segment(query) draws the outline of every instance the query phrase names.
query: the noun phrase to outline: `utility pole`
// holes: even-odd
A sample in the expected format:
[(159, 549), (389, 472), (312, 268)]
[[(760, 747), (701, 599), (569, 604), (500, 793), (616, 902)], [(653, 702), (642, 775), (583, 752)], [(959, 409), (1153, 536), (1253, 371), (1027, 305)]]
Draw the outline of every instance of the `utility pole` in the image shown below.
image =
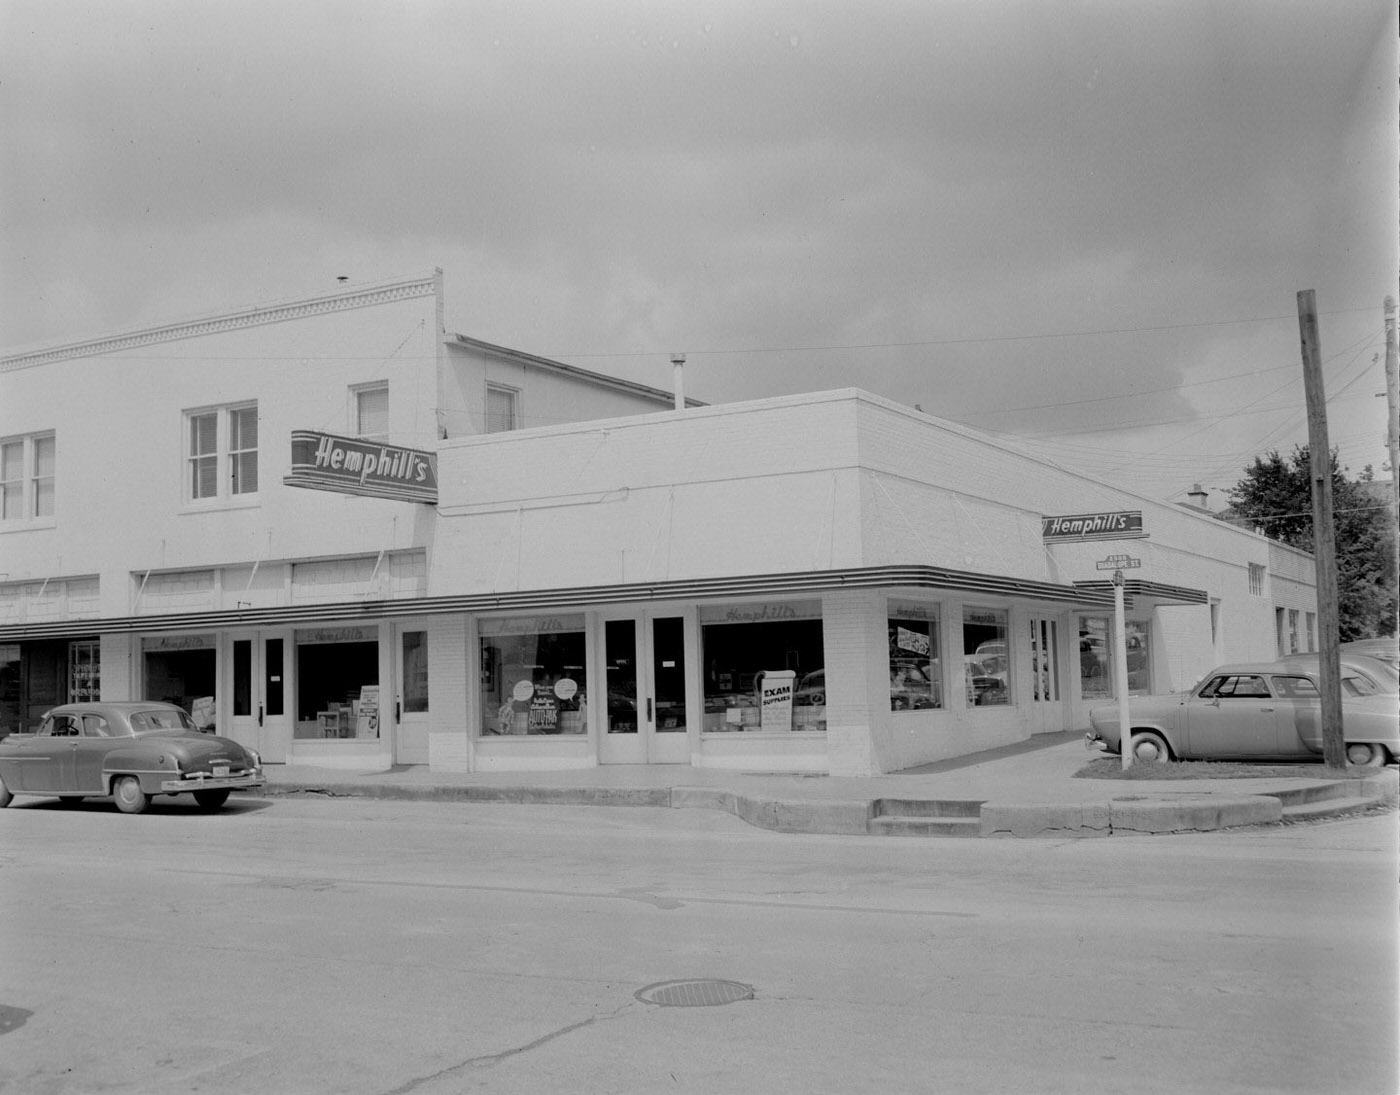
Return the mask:
[(1338, 593), (1332, 494), (1332, 464), (1328, 433), (1315, 296), (1313, 289), (1297, 293), (1297, 301), (1308, 423), (1315, 564), (1319, 619), (1321, 716), (1324, 762), (1328, 768), (1345, 768), (1346, 762), (1341, 703)]

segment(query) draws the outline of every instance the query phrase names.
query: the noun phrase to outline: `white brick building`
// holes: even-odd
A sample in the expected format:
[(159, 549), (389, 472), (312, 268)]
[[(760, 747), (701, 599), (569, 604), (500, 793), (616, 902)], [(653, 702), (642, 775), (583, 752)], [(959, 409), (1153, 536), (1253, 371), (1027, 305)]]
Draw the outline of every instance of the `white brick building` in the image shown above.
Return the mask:
[[(1085, 724), (1087, 705), (1111, 697), (1112, 598), (1100, 560), (1128, 553), (1130, 691), (1183, 688), (1220, 660), (1271, 657), (1281, 644), (1315, 648), (1315, 603), (1309, 558), (1193, 510), (1154, 502), (1024, 456), (1000, 441), (855, 389), (675, 410), (672, 395), (446, 332), (437, 274), (14, 354), (0, 360), (0, 729), (32, 726), (47, 705), (82, 696), (168, 698), (205, 710), (215, 728), (261, 750), (265, 760), (370, 769), (424, 762), (443, 769), (542, 769), (614, 763), (665, 763), (856, 774), (891, 771)], [(1111, 541), (1045, 539), (1042, 519), (1067, 514), (1133, 515), (1146, 538)]]

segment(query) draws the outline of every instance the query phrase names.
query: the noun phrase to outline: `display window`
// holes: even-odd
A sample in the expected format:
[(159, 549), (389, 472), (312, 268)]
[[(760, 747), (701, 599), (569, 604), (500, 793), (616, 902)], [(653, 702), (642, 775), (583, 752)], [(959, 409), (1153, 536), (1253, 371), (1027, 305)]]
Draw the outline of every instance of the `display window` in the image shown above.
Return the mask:
[(380, 736), (379, 655), (378, 629), (372, 626), (304, 629), (295, 632), (296, 656), (296, 725), (293, 735), (299, 739), (376, 739)]
[(797, 731), (826, 731), (826, 685), (820, 601), (706, 607), (700, 610), (702, 655), (704, 668), (704, 731), (709, 732)]
[(144, 698), (176, 704), (190, 714), (199, 730), (213, 731), (215, 724), (216, 702), (217, 646), (214, 634), (142, 638), (142, 662)]
[(1008, 612), (1004, 610), (966, 607), (963, 614), (964, 670), (967, 702), (969, 706), (998, 706), (1011, 704)]
[(587, 730), (586, 631), (582, 614), (551, 616), (484, 619), (479, 624), (481, 732), (484, 736), (524, 736), (583, 735)]
[[(1105, 699), (1114, 696), (1113, 677), (1114, 638), (1112, 619), (1108, 617), (1080, 617), (1080, 662), (1081, 694), (1084, 699)], [(1150, 620), (1126, 620), (1124, 626), (1129, 694), (1143, 695), (1151, 693), (1151, 665)]]
[(939, 647), (938, 613), (935, 606), (892, 603), (888, 606), (888, 643), (890, 686), (890, 709), (896, 711), (905, 710), (937, 709), (943, 707)]
[(21, 650), (19, 644), (0, 644), (0, 735), (21, 731), (23, 725), (21, 699)]

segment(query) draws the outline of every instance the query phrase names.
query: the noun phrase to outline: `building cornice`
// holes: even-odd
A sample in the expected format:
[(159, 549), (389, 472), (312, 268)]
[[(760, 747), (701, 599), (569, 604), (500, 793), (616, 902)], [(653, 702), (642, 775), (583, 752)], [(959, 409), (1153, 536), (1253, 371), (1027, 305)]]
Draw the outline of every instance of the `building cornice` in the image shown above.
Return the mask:
[(437, 290), (437, 277), (434, 275), (355, 288), (331, 294), (248, 307), (227, 313), (197, 318), (0, 356), (0, 372), (29, 368), (69, 359), (99, 356), (156, 344), (228, 332), (253, 327), (434, 295)]

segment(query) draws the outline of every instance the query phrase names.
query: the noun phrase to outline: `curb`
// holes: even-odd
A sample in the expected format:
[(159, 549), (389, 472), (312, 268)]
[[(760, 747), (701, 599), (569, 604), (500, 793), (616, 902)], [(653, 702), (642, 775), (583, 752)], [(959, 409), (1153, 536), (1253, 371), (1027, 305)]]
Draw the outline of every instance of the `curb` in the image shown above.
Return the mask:
[(1000, 803), (995, 801), (890, 799), (808, 800), (754, 796), (718, 788), (690, 786), (643, 788), (415, 785), (397, 783), (311, 782), (268, 784), (261, 791), (266, 798), (301, 794), (417, 801), (449, 801), (522, 805), (613, 806), (719, 810), (758, 828), (790, 834), (1088, 838), (1125, 834), (1161, 834), (1213, 831), (1345, 815), (1379, 805), (1395, 806), (1397, 799), (1396, 773), (1330, 782), (1253, 795), (1176, 792), (1119, 795), (1104, 801), (1061, 803)]

